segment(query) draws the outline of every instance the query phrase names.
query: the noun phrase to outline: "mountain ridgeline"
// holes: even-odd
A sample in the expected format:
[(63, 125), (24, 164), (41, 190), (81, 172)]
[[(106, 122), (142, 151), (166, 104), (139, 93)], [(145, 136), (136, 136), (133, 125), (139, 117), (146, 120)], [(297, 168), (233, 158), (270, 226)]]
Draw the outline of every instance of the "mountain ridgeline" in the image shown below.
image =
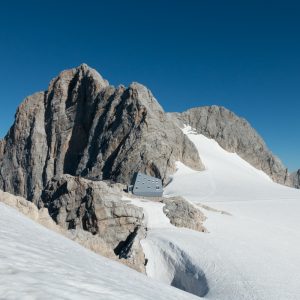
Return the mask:
[(263, 171), (270, 176), (273, 181), (285, 185), (292, 186), (293, 182), (287, 168), (282, 163), (277, 157), (273, 155), (266, 145), (264, 141), (245, 119), (238, 117), (234, 113), (223, 107), (215, 106), (205, 106), (191, 109), (179, 114), (177, 113), (170, 113), (178, 122), (180, 126), (187, 124), (196, 129), (197, 132), (215, 140), (227, 151), (236, 153), (242, 158), (258, 169)]
[(19, 195), (36, 202), (49, 181), (54, 177), (68, 174), (94, 180), (109, 180), (126, 184), (130, 182), (134, 173), (140, 171), (163, 179), (164, 184), (175, 169), (175, 162), (180, 161), (194, 169), (203, 170), (203, 165), (196, 149), (193, 144), (164, 112), (160, 105), (147, 88), (140, 84), (134, 82), (128, 87), (121, 86), (114, 88), (93, 69), (83, 64), (76, 68), (62, 72), (59, 76), (51, 81), (47, 91), (37, 93), (26, 98), (17, 110), (15, 122), (0, 145), (0, 189)]
[(206, 169), (193, 143), (185, 136), (180, 128), (185, 124), (190, 125), (200, 133), (214, 139), (226, 150), (237, 153), (252, 165), (268, 174), (277, 183), (299, 187), (299, 175), (290, 175), (279, 159), (270, 152), (262, 139), (247, 121), (238, 117), (223, 107), (212, 106), (195, 108), (180, 114), (176, 113), (166, 114), (148, 88), (138, 83), (133, 83), (128, 87), (121, 86), (113, 87), (93, 69), (84, 64), (76, 68), (64, 71), (51, 81), (47, 91), (37, 93), (26, 98), (17, 111), (14, 124), (0, 144), (0, 189), (26, 198), (37, 203), (45, 187), (54, 177), (67, 174), (93, 180), (108, 180), (125, 184), (130, 182), (134, 173), (138, 171), (161, 178), (166, 185), (170, 175), (176, 171), (175, 161), (179, 161), (198, 171)]

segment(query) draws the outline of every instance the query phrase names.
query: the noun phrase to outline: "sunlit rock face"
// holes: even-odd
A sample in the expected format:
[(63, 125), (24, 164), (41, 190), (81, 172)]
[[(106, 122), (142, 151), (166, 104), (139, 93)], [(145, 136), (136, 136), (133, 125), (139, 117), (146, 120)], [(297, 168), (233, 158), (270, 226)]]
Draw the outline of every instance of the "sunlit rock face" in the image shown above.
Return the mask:
[(227, 151), (236, 153), (245, 160), (255, 167), (263, 171), (271, 177), (273, 181), (285, 185), (292, 186), (292, 184), (287, 169), (277, 157), (269, 150), (264, 141), (256, 131), (245, 119), (239, 117), (224, 107), (216, 106), (206, 106), (202, 107), (193, 108), (182, 113), (171, 113), (170, 116), (182, 126), (184, 124), (189, 125), (197, 131), (197, 132), (215, 140)]
[(65, 174), (78, 175), (89, 179), (98, 180), (108, 179), (117, 182), (128, 183), (135, 172), (140, 171), (147, 174), (161, 178), (164, 183), (175, 170), (175, 162), (179, 160), (192, 168), (200, 170), (204, 169), (195, 147), (165, 113), (152, 94), (145, 86), (134, 82), (128, 87), (120, 86), (116, 88), (110, 85), (93, 69), (84, 64), (76, 68), (62, 72), (59, 76), (51, 81), (47, 91), (37, 93), (26, 98), (17, 110), (15, 122), (6, 136), (0, 144), (0, 188), (11, 193), (23, 196), (30, 200), (36, 201), (49, 180), (55, 176)]

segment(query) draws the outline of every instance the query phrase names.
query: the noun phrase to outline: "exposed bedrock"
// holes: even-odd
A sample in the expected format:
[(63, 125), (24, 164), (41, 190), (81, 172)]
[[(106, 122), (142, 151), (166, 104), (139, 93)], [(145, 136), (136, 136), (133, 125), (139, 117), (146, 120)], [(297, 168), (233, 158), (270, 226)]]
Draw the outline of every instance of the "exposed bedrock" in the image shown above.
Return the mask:
[(16, 195), (21, 195), (28, 199), (36, 202), (47, 183), (55, 176), (65, 174), (84, 177), (88, 179), (99, 180), (109, 179), (116, 182), (127, 183), (131, 180), (134, 172), (138, 171), (161, 178), (165, 182), (170, 174), (175, 171), (175, 162), (179, 160), (192, 168), (200, 170), (204, 168), (194, 145), (181, 131), (178, 127), (165, 113), (150, 91), (144, 86), (138, 83), (133, 83), (128, 87), (120, 86), (116, 88), (110, 85), (93, 69), (84, 64), (76, 68), (62, 72), (59, 76), (51, 81), (47, 91), (34, 94), (26, 98), (23, 103), (19, 106), (14, 123), (4, 140), (0, 142), (0, 188)]
[(164, 203), (163, 211), (170, 220), (171, 224), (177, 227), (183, 227), (191, 229), (202, 232), (207, 232), (203, 224), (206, 219), (205, 215), (197, 208), (193, 205), (181, 197), (171, 197), (169, 198), (162, 198), (162, 203)]
[(239, 117), (224, 107), (216, 106), (207, 106), (203, 107), (193, 108), (181, 113), (171, 113), (170, 115), (181, 127), (184, 124), (189, 125), (193, 128), (195, 128), (197, 132), (215, 140), (227, 151), (236, 153), (252, 165), (268, 174), (275, 182), (286, 185), (291, 186), (293, 185), (289, 175), (288, 170), (276, 156), (270, 151), (261, 137), (249, 123), (244, 119)]
[[(92, 181), (81, 178), (68, 175), (61, 175), (53, 178), (48, 184), (42, 194), (42, 196), (38, 203), (39, 208), (47, 208), (51, 217), (58, 225), (64, 229), (73, 231), (75, 238), (79, 239), (83, 244), (84, 233), (87, 232), (100, 239), (101, 243), (98, 243), (100, 253), (106, 256), (113, 258), (117, 256), (124, 263), (140, 271), (144, 272), (144, 265), (145, 261), (143, 251), (140, 244), (140, 240), (144, 238), (147, 233), (143, 224), (144, 217), (143, 210), (140, 208), (121, 200), (122, 194), (119, 188), (114, 185), (109, 185), (102, 181)], [(90, 235), (86, 235), (86, 244), (91, 244), (90, 249), (97, 240), (93, 239)], [(102, 253), (101, 250), (106, 250), (107, 253)]]

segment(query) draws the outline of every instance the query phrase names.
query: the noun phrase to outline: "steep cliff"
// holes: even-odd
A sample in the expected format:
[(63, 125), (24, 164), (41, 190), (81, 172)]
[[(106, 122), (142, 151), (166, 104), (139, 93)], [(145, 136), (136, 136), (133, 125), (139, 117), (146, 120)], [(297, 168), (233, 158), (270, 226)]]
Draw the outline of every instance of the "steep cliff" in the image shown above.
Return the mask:
[(68, 174), (94, 180), (109, 180), (122, 183), (129, 183), (135, 171), (139, 171), (162, 178), (164, 184), (175, 170), (175, 162), (180, 161), (194, 169), (203, 170), (204, 166), (194, 146), (179, 128), (186, 124), (190, 125), (200, 133), (217, 141), (224, 149), (238, 154), (252, 165), (268, 174), (276, 182), (291, 186), (300, 187), (296, 175), (290, 175), (278, 158), (273, 155), (259, 135), (248, 122), (225, 108), (216, 106), (194, 108), (182, 113), (166, 114), (148, 89), (139, 83), (133, 83), (127, 87), (122, 86), (116, 87), (112, 86), (93, 69), (83, 64), (76, 68), (64, 71), (51, 81), (47, 91), (37, 93), (26, 98), (17, 110), (15, 122), (4, 139), (0, 143), (0, 189), (36, 202), (49, 181), (54, 177)]
[(46, 92), (37, 93), (25, 99), (18, 109), (15, 122), (7, 135), (0, 145), (0, 188), (17, 195), (21, 195), (30, 200), (36, 201), (46, 185), (54, 176), (68, 174), (95, 180), (109, 179), (116, 182), (129, 183), (135, 171), (139, 171), (162, 178), (165, 183), (169, 175), (175, 171), (175, 161), (179, 160), (191, 167), (200, 170), (204, 168), (194, 146), (174, 123), (166, 115), (161, 107), (148, 89), (141, 84), (133, 83), (128, 87), (120, 86), (116, 88), (110, 85), (93, 69), (84, 64), (76, 68), (62, 72), (58, 77), (52, 80)]

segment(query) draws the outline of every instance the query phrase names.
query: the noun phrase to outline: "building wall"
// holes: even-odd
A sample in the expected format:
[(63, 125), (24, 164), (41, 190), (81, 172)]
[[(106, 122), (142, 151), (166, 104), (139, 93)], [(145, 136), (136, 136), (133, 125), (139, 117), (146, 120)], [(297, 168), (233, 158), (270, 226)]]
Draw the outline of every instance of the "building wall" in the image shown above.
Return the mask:
[(151, 197), (158, 197), (162, 196), (163, 192), (162, 183), (161, 179), (160, 179), (140, 173), (137, 173), (133, 185), (133, 191), (132, 189), (133, 194), (140, 196)]

